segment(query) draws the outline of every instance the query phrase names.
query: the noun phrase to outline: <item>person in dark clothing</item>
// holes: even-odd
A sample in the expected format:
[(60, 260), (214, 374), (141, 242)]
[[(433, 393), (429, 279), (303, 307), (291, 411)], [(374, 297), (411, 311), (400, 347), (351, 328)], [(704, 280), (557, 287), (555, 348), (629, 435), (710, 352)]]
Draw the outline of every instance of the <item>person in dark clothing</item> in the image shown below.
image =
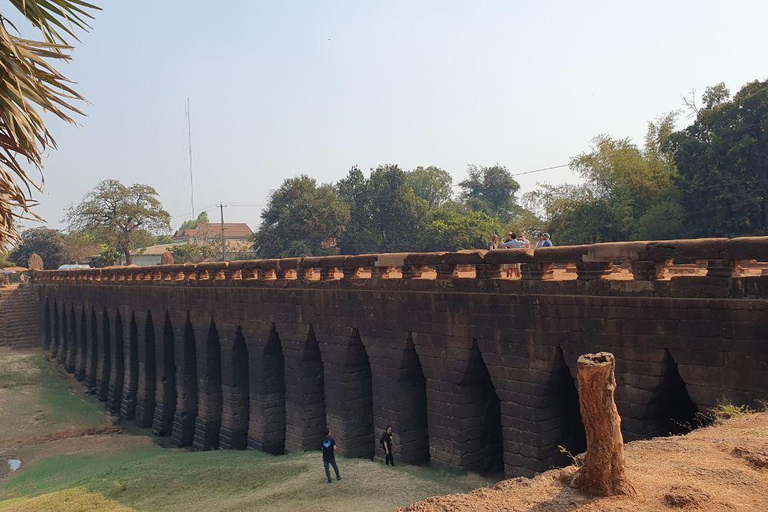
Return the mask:
[(386, 461), (385, 464), (388, 465), (391, 463), (394, 468), (393, 447), (393, 441), (392, 426), (388, 425), (385, 430), (380, 439), (380, 443), (385, 452)]
[(325, 429), (325, 436), (322, 444), (323, 460), (324, 467), (327, 478), (327, 483), (332, 483), (331, 474), (330, 475), (329, 465), (332, 466), (335, 472), (337, 480), (341, 481), (341, 478), (338, 467), (335, 460), (336, 445), (335, 440), (331, 437), (329, 429)]

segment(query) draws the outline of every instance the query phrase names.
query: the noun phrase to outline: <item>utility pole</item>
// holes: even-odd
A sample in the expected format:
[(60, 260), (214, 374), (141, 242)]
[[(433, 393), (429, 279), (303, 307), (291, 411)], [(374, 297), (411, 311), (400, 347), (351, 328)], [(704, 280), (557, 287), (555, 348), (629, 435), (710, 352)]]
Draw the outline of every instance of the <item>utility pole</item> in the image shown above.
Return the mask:
[(224, 223), (223, 208), (228, 205), (221, 204), (217, 205), (220, 209), (221, 234), (221, 261), (226, 261), (226, 255), (225, 234)]

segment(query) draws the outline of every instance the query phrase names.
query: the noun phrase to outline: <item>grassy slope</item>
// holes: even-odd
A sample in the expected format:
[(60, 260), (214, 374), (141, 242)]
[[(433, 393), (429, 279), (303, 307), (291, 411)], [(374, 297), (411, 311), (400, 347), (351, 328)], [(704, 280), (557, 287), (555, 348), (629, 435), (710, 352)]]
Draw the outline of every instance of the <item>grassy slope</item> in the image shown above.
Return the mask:
[[(458, 475), (417, 467), (388, 468), (370, 461), (339, 459), (343, 481), (326, 484), (319, 453), (303, 453), (277, 457), (251, 451), (192, 452), (159, 448), (149, 438), (138, 435), (113, 434), (74, 438), (15, 447), (0, 457), (16, 456), (25, 461), (22, 470), (0, 480), (0, 511), (51, 510), (106, 510), (115, 509), (200, 511), (207, 510), (263, 510), (326, 511), (389, 510), (438, 494), (465, 492), (489, 482), (476, 475)], [(10, 439), (52, 434), (59, 430), (87, 429), (106, 424), (107, 417), (99, 403), (82, 395), (81, 388), (41, 356), (0, 351), (0, 406), (3, 410), (11, 402), (23, 412), (14, 415), (0, 414), (0, 431), (9, 445)], [(31, 380), (38, 383), (20, 385)]]
[(84, 394), (82, 388), (68, 376), (46, 361), (41, 353), (0, 348), (0, 447), (21, 439), (72, 431), (85, 430), (110, 425), (107, 413), (97, 400)]

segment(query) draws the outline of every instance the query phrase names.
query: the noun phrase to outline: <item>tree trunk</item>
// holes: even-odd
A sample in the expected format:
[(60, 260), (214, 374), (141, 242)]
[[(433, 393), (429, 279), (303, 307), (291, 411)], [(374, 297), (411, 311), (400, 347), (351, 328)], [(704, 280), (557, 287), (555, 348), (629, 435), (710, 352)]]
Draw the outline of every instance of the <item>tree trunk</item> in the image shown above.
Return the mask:
[(636, 491), (626, 477), (623, 447), (623, 439), (620, 428), (621, 420), (614, 401), (615, 379), (615, 358), (611, 353), (584, 354), (578, 358), (578, 376), (580, 409), (587, 438), (587, 450), (583, 464), (572, 480), (573, 485), (588, 494), (600, 496), (625, 495), (635, 495)]
[(127, 246), (121, 246), (121, 248), (124, 254), (126, 259), (126, 263), (125, 264), (126, 266), (132, 264), (132, 259), (131, 255), (130, 250)]

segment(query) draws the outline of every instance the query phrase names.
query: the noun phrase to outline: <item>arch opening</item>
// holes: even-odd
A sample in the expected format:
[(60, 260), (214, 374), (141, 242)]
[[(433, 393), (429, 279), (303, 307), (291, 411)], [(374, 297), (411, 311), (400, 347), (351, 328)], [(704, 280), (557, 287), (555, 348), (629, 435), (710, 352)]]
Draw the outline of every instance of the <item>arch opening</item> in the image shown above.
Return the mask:
[[(575, 456), (586, 451), (586, 436), (580, 411), (579, 396), (575, 381), (565, 361), (564, 355), (561, 347), (558, 347), (555, 364), (554, 379), (554, 405), (559, 422), (559, 427), (560, 432), (558, 445), (562, 447)], [(561, 466), (571, 465), (572, 461), (567, 454), (560, 453), (556, 446), (552, 448), (557, 460), (556, 465)]]
[(663, 383), (657, 394), (661, 402), (660, 406), (662, 423), (664, 430), (663, 435), (674, 435), (685, 434), (702, 425), (701, 417), (698, 413), (698, 408), (688, 394), (686, 385), (679, 373), (678, 366), (670, 353), (666, 350), (664, 362)]
[(475, 388), (477, 402), (480, 406), (480, 425), (482, 432), (480, 439), (483, 440), (481, 451), (481, 461), (478, 468), (481, 473), (487, 474), (498, 473), (504, 471), (501, 407), (501, 403), (491, 379), (488, 369), (478, 350), (475, 342), (474, 350), (478, 353), (476, 369), (477, 377)]
[(407, 424), (399, 425), (400, 448), (403, 453), (403, 462), (411, 464), (427, 464), (429, 460), (429, 442), (427, 404), (427, 388), (425, 376), (413, 342), (412, 333), (409, 332), (405, 353), (405, 366), (408, 370), (403, 384), (407, 392), (398, 405), (403, 409), (403, 417), (407, 419)]

